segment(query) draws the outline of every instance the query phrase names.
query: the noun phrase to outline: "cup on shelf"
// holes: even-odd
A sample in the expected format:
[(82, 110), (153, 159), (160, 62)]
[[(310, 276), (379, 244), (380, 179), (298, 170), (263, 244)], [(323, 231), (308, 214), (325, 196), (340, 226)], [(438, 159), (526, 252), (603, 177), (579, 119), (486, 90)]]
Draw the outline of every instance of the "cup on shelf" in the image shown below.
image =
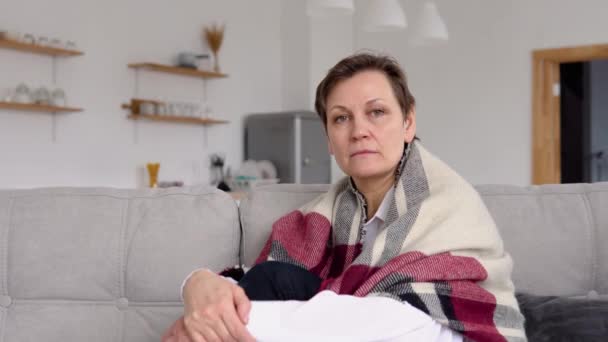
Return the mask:
[(11, 102), (13, 97), (13, 89), (11, 88), (5, 88), (2, 93), (2, 98), (1, 96), (0, 101), (5, 102)]
[(51, 92), (50, 103), (51, 105), (61, 107), (65, 107), (67, 106), (67, 102), (66, 95), (64, 90), (60, 88), (56, 88)]
[(156, 111), (155, 104), (151, 102), (142, 102), (139, 107), (140, 113), (140, 114), (151, 115), (155, 114)]
[(29, 33), (23, 35), (22, 42), (28, 44), (35, 44), (36, 40), (34, 35)]
[(56, 38), (54, 38), (50, 40), (49, 45), (50, 47), (57, 48), (64, 48), (63, 43), (60, 39)]
[(191, 117), (196, 117), (197, 115), (197, 105), (194, 103), (189, 103), (188, 106), (188, 115)]
[(66, 41), (65, 45), (65, 49), (72, 50), (76, 50), (77, 46), (75, 42), (73, 41)]
[(162, 115), (167, 115), (167, 105), (164, 103), (161, 102), (157, 104), (156, 109), (156, 114), (159, 115), (164, 116)]
[(180, 115), (182, 116), (186, 116), (186, 117), (190, 116), (190, 109), (189, 104), (185, 102), (181, 102), (180, 105)]
[(192, 116), (191, 104), (187, 102), (183, 102), (185, 103), (182, 103), (183, 112), (183, 116), (187, 116), (188, 117)]
[(22, 35), (20, 32), (13, 30), (6, 30), (8, 31), (4, 31), (4, 38), (9, 40), (16, 41), (21, 41), (22, 39)]
[(12, 97), (11, 101), (13, 102), (20, 103), (29, 103), (33, 102), (32, 100), (32, 96), (31, 92), (29, 88), (26, 84), (22, 83), (21, 83), (14, 89), (16, 90), (12, 93)]
[(48, 38), (44, 36), (40, 36), (36, 38), (36, 44), (42, 46), (48, 46), (49, 44), (50, 43)]
[(207, 103), (203, 106), (202, 111), (202, 117), (205, 118), (209, 118), (209, 117), (213, 110), (211, 106)]
[(51, 104), (51, 95), (49, 91), (46, 87), (39, 87), (34, 90), (31, 97), (32, 97), (33, 102), (39, 104), (43, 105), (47, 105)]
[(172, 114), (176, 116), (182, 116), (183, 114), (183, 107), (181, 103), (179, 102), (174, 102), (172, 103), (172, 107), (173, 109)]
[(201, 113), (201, 107), (200, 103), (193, 103), (192, 106), (192, 116), (198, 118), (199, 118), (202, 116)]
[(172, 102), (168, 102), (170, 103), (167, 103), (167, 112), (166, 114), (170, 116), (174, 116), (178, 114), (176, 104)]

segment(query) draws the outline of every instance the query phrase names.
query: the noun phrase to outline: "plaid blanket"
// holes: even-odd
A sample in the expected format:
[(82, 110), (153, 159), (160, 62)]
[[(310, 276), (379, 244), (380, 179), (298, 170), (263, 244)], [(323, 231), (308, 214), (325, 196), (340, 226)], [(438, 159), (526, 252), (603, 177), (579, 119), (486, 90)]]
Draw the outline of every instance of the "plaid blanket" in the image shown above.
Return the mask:
[(506, 252), (494, 222), (480, 197), (473, 187), (437, 158), (424, 149), (418, 141), (408, 145), (396, 176), (395, 189), (384, 223), (374, 241), (369, 241), (363, 246), (361, 242), (362, 227), (366, 219), (365, 199), (356, 189), (349, 178), (345, 178), (336, 184), (326, 193), (301, 208), (286, 215), (274, 223), (271, 235), (256, 262), (272, 260), (295, 264), (316, 274), (324, 280), (320, 290), (331, 290), (337, 293), (358, 296), (385, 296), (407, 302), (431, 316), (435, 320), (462, 334), (467, 341), (526, 341), (522, 317), (514, 295), (514, 287), (511, 280), (512, 260)]

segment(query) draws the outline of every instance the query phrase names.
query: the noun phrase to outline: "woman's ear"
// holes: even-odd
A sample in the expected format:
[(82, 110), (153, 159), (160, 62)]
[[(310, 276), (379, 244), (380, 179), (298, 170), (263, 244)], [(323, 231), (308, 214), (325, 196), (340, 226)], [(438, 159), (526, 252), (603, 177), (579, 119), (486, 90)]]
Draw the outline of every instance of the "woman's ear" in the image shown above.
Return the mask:
[(404, 138), (405, 142), (410, 143), (411, 143), (416, 135), (416, 112), (415, 107), (412, 107), (412, 108), (407, 116), (405, 120), (404, 127)]

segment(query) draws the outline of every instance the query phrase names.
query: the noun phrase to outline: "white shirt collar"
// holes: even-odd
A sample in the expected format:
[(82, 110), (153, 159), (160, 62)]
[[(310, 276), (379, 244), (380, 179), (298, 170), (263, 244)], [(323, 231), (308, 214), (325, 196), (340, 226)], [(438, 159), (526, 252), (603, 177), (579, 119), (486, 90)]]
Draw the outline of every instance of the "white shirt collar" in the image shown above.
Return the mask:
[(392, 196), (394, 192), (394, 188), (392, 185), (389, 190), (386, 193), (383, 199), (374, 216), (365, 223), (365, 226), (369, 225), (372, 221), (379, 220), (379, 224), (383, 223), (385, 222), (390, 203), (390, 199)]

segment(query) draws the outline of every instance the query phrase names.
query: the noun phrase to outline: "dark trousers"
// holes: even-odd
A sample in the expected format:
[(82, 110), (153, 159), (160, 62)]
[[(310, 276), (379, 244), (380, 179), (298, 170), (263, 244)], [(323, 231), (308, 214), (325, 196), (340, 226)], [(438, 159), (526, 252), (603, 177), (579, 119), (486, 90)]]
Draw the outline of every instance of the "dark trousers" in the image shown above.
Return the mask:
[(313, 297), (317, 293), (321, 283), (321, 279), (314, 274), (304, 269), (294, 265), (275, 261), (266, 261), (255, 266), (247, 272), (239, 282), (239, 284), (244, 290), (250, 300), (278, 300), (282, 301), (287, 300), (307, 300)]

